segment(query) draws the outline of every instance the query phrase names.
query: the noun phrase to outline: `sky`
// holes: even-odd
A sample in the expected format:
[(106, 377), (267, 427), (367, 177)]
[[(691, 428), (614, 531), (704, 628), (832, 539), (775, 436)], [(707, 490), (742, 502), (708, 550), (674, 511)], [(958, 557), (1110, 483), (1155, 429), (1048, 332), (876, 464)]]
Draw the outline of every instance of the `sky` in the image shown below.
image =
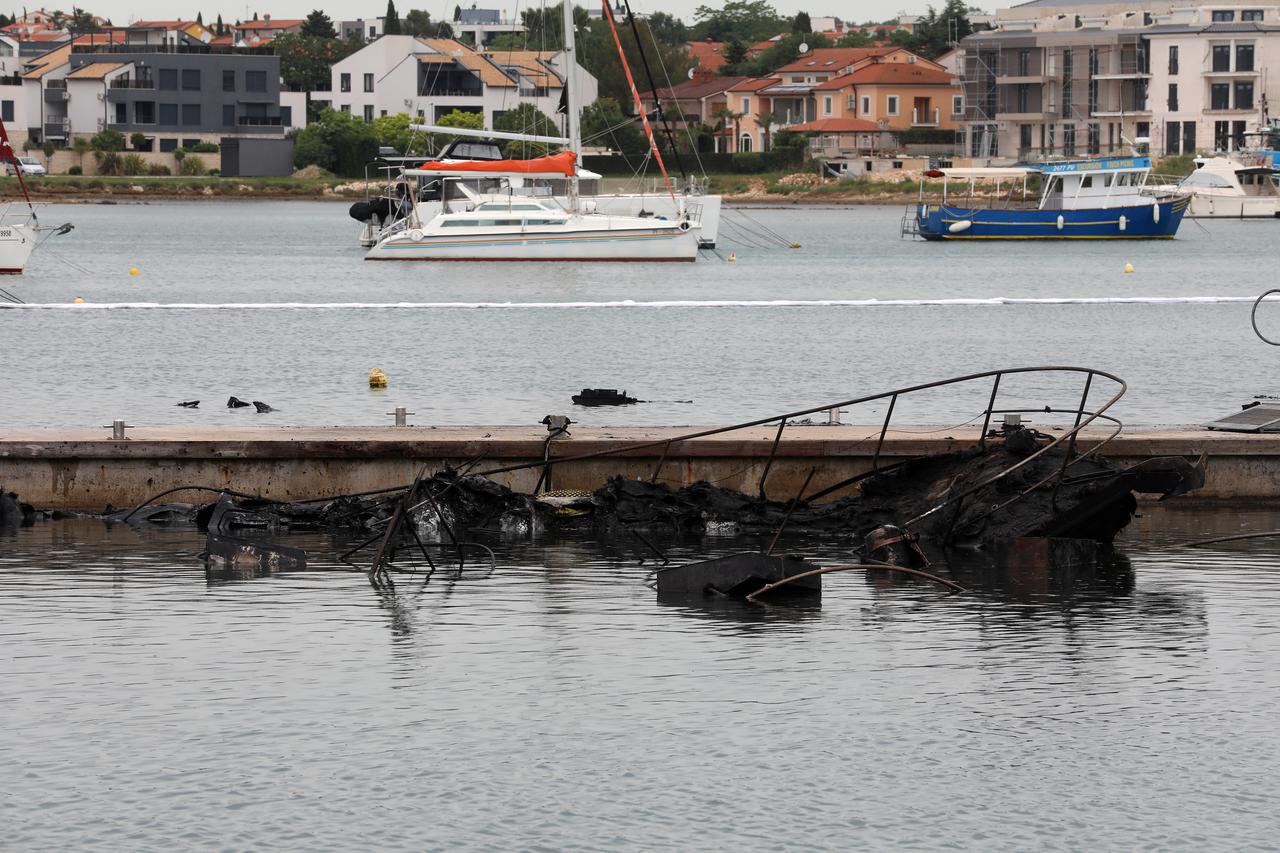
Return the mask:
[[(352, 20), (362, 17), (378, 17), (386, 10), (385, 0), (248, 0), (125, 0), (82, 0), (76, 3), (120, 26), (133, 20), (153, 19), (194, 18), (199, 11), (207, 23), (211, 23), (220, 12), (226, 22), (251, 18), (255, 12), (278, 18), (302, 18), (313, 8), (321, 8), (335, 20)], [(902, 13), (925, 12), (927, 0), (909, 6), (900, 0), (772, 0), (780, 14), (791, 15), (802, 10), (813, 16), (835, 16), (847, 21), (884, 20)], [(694, 11), (703, 0), (632, 0), (631, 6), (636, 13), (666, 11), (692, 24)], [(425, 9), (435, 19), (449, 19), (458, 0), (398, 0), (397, 9), (400, 15), (413, 8)], [(531, 4), (525, 0), (466, 0), (465, 6), (475, 2), (482, 8), (499, 8), (514, 16)], [(27, 0), (27, 8), (56, 8), (56, 3)], [(11, 0), (9, 4), (20, 14), (23, 5)], [(705, 5), (718, 6), (723, 0), (705, 0)], [(939, 7), (946, 0), (934, 0)], [(584, 5), (584, 0), (574, 0), (579, 5)], [(540, 7), (543, 0), (534, 0)]]

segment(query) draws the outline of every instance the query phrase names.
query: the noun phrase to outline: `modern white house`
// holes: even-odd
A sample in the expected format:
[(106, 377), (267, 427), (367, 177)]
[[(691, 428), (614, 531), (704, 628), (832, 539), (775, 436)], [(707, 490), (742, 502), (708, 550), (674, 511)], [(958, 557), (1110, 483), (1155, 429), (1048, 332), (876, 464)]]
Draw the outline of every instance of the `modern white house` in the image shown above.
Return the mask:
[(506, 10), (478, 8), (474, 3), (468, 8), (459, 8), (457, 17), (451, 24), (454, 35), (481, 49), (495, 36), (505, 34), (526, 32), (526, 28), (519, 19), (506, 17)]
[[(559, 107), (567, 73), (565, 55), (550, 52), (522, 51), (479, 52), (456, 40), (385, 35), (332, 67), (331, 92), (314, 93), (312, 99), (369, 121), (379, 117), (403, 113), (430, 123), (455, 110), (483, 114), (486, 127), (492, 127), (495, 119), (525, 102), (554, 118)], [(595, 78), (578, 65), (574, 75), (583, 105), (596, 100), (598, 88)]]

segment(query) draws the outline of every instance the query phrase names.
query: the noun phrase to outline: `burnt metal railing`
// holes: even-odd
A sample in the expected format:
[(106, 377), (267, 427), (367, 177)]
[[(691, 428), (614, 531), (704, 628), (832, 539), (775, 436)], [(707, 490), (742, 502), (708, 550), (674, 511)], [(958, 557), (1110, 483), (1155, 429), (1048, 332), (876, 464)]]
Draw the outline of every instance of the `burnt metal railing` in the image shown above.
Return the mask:
[[(1071, 482), (1066, 475), (1072, 464), (1095, 455), (1123, 431), (1122, 422), (1106, 413), (1127, 391), (1127, 383), (1113, 374), (1096, 369), (1070, 366), (1039, 366), (988, 371), (944, 379), (758, 419), (729, 426), (703, 430), (674, 437), (557, 458), (549, 452), (545, 459), (476, 471), (481, 477), (542, 467), (545, 476), (554, 465), (624, 455), (634, 455), (640, 451), (662, 448), (661, 457), (650, 478), (653, 483), (673, 446), (685, 441), (724, 434), (744, 429), (776, 424), (777, 428), (758, 485), (759, 498), (766, 499), (765, 485), (784, 432), (790, 421), (810, 415), (888, 400), (888, 406), (876, 440), (871, 470), (826, 488), (808, 498), (812, 501), (897, 466), (881, 466), (880, 459), (899, 399), (914, 393), (983, 380), (992, 381), (987, 403), (981, 414), (984, 418), (978, 444), (985, 448), (993, 416), (1047, 412), (1075, 416), (1072, 427), (1033, 452), (979, 482), (946, 497), (930, 509), (900, 525), (909, 527), (1003, 479), (1059, 448), (1065, 447), (1063, 462), (1054, 472), (988, 511), (983, 517), (1011, 505), (1036, 490), (1054, 484), (1054, 501), (1062, 484)], [(1009, 375), (1038, 374), (1079, 374), (1084, 380), (1079, 403), (1072, 408), (1037, 407), (997, 408), (1001, 381)], [(1077, 453), (1078, 438), (1082, 430), (1101, 419), (1114, 427), (1085, 452)], [(1097, 378), (1113, 382), (1118, 389), (1095, 410), (1086, 408)]]

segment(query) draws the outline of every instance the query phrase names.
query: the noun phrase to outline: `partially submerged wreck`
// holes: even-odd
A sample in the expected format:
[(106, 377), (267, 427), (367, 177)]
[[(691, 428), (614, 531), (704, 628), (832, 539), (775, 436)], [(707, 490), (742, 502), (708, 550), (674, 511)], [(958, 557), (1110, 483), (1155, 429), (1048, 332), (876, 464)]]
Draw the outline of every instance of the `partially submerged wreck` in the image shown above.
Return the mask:
[[(1179, 457), (1157, 458), (1124, 468), (1102, 457), (1102, 451), (1122, 426), (1108, 411), (1125, 392), (1125, 382), (1110, 374), (1085, 368), (1045, 367), (985, 372), (896, 390), (649, 443), (626, 444), (594, 453), (573, 454), (571, 441), (550, 442), (565, 429), (550, 433), (543, 459), (485, 469), (477, 459), (458, 470), (424, 471), (410, 486), (290, 503), (204, 487), (219, 498), (201, 507), (147, 504), (106, 518), (125, 523), (191, 521), (214, 536), (324, 529), (363, 534), (365, 540), (343, 555), (349, 559), (371, 548), (370, 581), (376, 586), (390, 585), (398, 557), (428, 564), (488, 551), (482, 540), (526, 540), (531, 534), (626, 538), (647, 558), (667, 559), (655, 541), (713, 530), (757, 538), (763, 560), (738, 559), (741, 570), (708, 564), (703, 588), (748, 597), (792, 574), (812, 569), (767, 571), (779, 542), (814, 533), (847, 537), (850, 567), (889, 567), (918, 573), (955, 550), (997, 553), (1030, 539), (1109, 544), (1134, 516), (1137, 493), (1169, 498), (1203, 486), (1204, 463)], [(875, 402), (888, 408), (868, 470), (810, 491), (812, 473), (798, 493), (783, 501), (768, 497), (764, 487), (784, 430), (803, 416)], [(981, 428), (975, 443), (964, 450), (882, 463), (880, 454), (898, 401), (908, 393), (978, 382), (982, 391)], [(674, 488), (659, 479), (669, 449), (679, 441), (763, 425), (776, 425), (777, 433), (754, 495), (700, 481)], [(591, 492), (550, 490), (555, 467), (647, 450), (660, 456), (650, 478), (613, 477)], [(1070, 406), (1007, 407), (998, 405), (1001, 382), (1016, 374), (1039, 374), (1035, 379), (1080, 377), (1084, 385), (1077, 402)], [(494, 478), (502, 474), (540, 468), (539, 484), (528, 493), (514, 491)], [(1066, 419), (1059, 432), (1043, 433), (1020, 423), (1028, 411)], [(1089, 395), (1105, 381), (1114, 385), (1112, 395), (1091, 409)], [(1081, 553), (1081, 549), (1019, 547), (1011, 553)], [(1096, 423), (1109, 428), (1082, 441), (1082, 430)]]

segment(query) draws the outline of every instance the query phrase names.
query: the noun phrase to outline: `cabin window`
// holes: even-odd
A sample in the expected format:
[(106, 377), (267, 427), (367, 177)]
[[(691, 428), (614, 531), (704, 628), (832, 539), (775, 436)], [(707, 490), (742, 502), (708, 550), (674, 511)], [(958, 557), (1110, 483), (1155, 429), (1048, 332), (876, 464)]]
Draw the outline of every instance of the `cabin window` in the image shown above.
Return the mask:
[(1179, 71), (1179, 57), (1178, 53), (1179, 49), (1177, 45), (1171, 45), (1168, 50), (1168, 73), (1175, 76)]
[(1242, 10), (1241, 15), (1241, 21), (1261, 21), (1264, 19), (1263, 10), (1259, 9), (1254, 10)]
[(1081, 180), (1080, 189), (1091, 189), (1093, 186), (1093, 175), (1085, 175)]
[(1110, 188), (1114, 182), (1114, 175), (1107, 174), (1100, 176), (1102, 179), (1102, 186)]
[(1251, 43), (1236, 43), (1236, 71), (1254, 71), (1254, 45)]

